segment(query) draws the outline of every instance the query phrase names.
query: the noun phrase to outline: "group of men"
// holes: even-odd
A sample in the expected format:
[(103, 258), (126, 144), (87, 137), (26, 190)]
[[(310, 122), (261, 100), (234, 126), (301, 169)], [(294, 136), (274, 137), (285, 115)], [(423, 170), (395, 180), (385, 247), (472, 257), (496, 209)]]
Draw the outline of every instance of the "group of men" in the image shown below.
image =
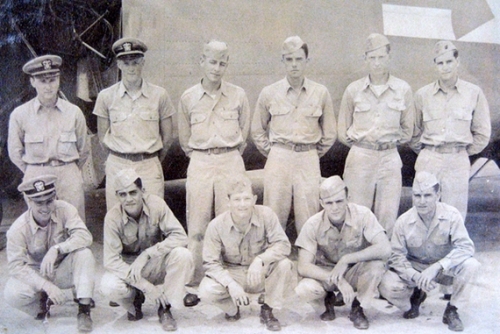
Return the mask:
[[(172, 102), (166, 90), (146, 81), (142, 76), (147, 46), (137, 38), (123, 38), (112, 44), (122, 80), (99, 93), (94, 110), (98, 120), (98, 137), (109, 154), (106, 161), (106, 194), (107, 212), (104, 224), (104, 275), (99, 290), (113, 302), (126, 308), (128, 321), (141, 320), (144, 299), (156, 300), (161, 327), (168, 332), (178, 329), (170, 307), (195, 306), (200, 300), (220, 306), (229, 322), (240, 319), (240, 308), (250, 303), (249, 293), (260, 293), (261, 321), (271, 331), (282, 329), (272, 312), (294, 294), (320, 308), (322, 321), (335, 320), (334, 306), (351, 305), (350, 319), (358, 330), (370, 327), (363, 310), (379, 295), (405, 311), (404, 318), (416, 318), (427, 293), (439, 283), (454, 286), (443, 320), (451, 330), (463, 330), (457, 310), (480, 263), (473, 259), (474, 247), (463, 224), (467, 208), (469, 155), (480, 152), (488, 142), (491, 130), (488, 105), (480, 88), (458, 78), (459, 53), (451, 41), (437, 42), (433, 57), (440, 78), (417, 92), (414, 99), (409, 84), (389, 74), (390, 43), (384, 35), (370, 34), (363, 53), (370, 74), (348, 86), (343, 96), (337, 124), (330, 95), (326, 87), (305, 78), (309, 48), (298, 36), (288, 37), (282, 45), (282, 59), (287, 77), (261, 90), (253, 116), (244, 89), (222, 80), (229, 63), (229, 49), (225, 42), (213, 40), (205, 44), (199, 61), (203, 76), (200, 82), (183, 93), (180, 99), (176, 127)], [(91, 311), (94, 282), (94, 259), (88, 248), (93, 240), (85, 224), (81, 167), (89, 153), (85, 121), (79, 108), (58, 97), (61, 57), (49, 55), (31, 60), (23, 67), (38, 95), (12, 112), (9, 127), (9, 157), (25, 174), (19, 190), (24, 193), (29, 209), (9, 229), (7, 249), (10, 275), (5, 295), (8, 303), (41, 319), (48, 317), (51, 303), (60, 304), (74, 297), (79, 304), (78, 330), (92, 331)], [(179, 143), (190, 160), (187, 174), (186, 193), (187, 233), (163, 200), (164, 182), (161, 163), (178, 130)], [(413, 191), (414, 207), (397, 219), (401, 190), (401, 161), (396, 146), (409, 143), (418, 154)], [(241, 156), (249, 135), (267, 160), (264, 171), (264, 206), (258, 205)], [(338, 137), (349, 149), (343, 180), (336, 175), (321, 182), (319, 161)], [(302, 279), (297, 283), (293, 262), (287, 258), (292, 248), (285, 231), (293, 204), (298, 253), (297, 271)], [(186, 285), (199, 285), (199, 296), (187, 292)], [(61, 289), (74, 287), (74, 296), (68, 297)]]

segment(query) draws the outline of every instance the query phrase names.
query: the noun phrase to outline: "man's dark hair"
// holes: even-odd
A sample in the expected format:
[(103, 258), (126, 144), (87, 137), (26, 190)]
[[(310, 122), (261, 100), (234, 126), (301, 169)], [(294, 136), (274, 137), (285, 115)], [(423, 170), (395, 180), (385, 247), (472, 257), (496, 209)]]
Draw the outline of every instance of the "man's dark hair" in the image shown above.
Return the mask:
[(303, 49), (305, 53), (306, 59), (308, 58), (308, 48), (307, 43), (304, 43), (301, 47), (301, 49)]
[(137, 178), (134, 182), (139, 189), (142, 189), (143, 186), (141, 178)]

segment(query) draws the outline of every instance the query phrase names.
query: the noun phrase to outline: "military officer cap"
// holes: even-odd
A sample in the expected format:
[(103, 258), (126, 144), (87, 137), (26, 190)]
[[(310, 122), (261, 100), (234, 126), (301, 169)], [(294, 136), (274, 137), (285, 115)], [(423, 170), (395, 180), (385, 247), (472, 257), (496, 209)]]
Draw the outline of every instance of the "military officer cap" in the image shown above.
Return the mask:
[(114, 187), (116, 192), (124, 189), (128, 187), (134, 183), (138, 179), (140, 179), (140, 177), (134, 169), (123, 169), (117, 173), (114, 184)]
[(53, 175), (42, 175), (24, 181), (18, 186), (18, 190), (24, 193), (26, 197), (30, 198), (34, 200), (44, 200), (50, 197), (56, 191), (55, 186), (55, 182), (57, 179), (57, 177)]
[(384, 47), (390, 44), (390, 43), (386, 36), (383, 35), (378, 33), (373, 33), (368, 36), (368, 37), (365, 43), (365, 54), (372, 51), (376, 50), (382, 47)]
[(56, 55), (45, 55), (33, 59), (27, 62), (22, 68), (23, 72), (29, 75), (34, 76), (42, 76), (40, 75), (55, 76), (60, 73), (60, 68), (62, 64), (62, 58)]
[(425, 171), (421, 171), (423, 172), (418, 172), (415, 176), (413, 184), (413, 190), (419, 191), (423, 191), (432, 187), (439, 183), (439, 182), (435, 175)]
[(323, 181), (320, 187), (320, 198), (323, 199), (323, 200), (333, 196), (339, 192), (344, 190), (346, 187), (344, 182), (339, 176), (335, 175), (330, 177)]
[(229, 50), (227, 44), (224, 42), (219, 41), (215, 40), (210, 41), (204, 45), (203, 50), (203, 55), (214, 59), (227, 59), (229, 56)]
[(290, 54), (300, 49), (305, 44), (302, 39), (298, 36), (291, 36), (286, 39), (283, 44), (282, 49), (282, 55)]
[(434, 59), (450, 51), (456, 51), (457, 49), (453, 43), (449, 41), (440, 41), (436, 43), (434, 49)]
[(118, 40), (113, 44), (112, 49), (117, 59), (118, 58), (128, 56), (144, 56), (144, 54), (148, 49), (146, 45), (140, 40), (136, 38), (125, 37)]

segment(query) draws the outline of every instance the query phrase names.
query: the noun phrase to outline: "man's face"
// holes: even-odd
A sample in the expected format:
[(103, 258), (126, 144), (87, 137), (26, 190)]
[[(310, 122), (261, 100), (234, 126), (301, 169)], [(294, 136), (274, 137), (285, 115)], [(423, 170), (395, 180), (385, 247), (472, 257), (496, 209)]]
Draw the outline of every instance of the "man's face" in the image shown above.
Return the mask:
[(203, 55), (200, 61), (200, 65), (202, 69), (204, 77), (203, 79), (215, 84), (220, 83), (223, 77), (228, 66), (228, 55), (212, 55)]
[(327, 215), (331, 223), (342, 223), (345, 219), (347, 208), (347, 198), (346, 191), (344, 190), (338, 192), (332, 196), (325, 199), (320, 199), (320, 203)]
[(129, 216), (133, 217), (137, 217), (141, 214), (143, 207), (143, 190), (138, 187), (135, 183), (134, 183), (129, 186), (116, 192), (116, 194), (122, 207)]
[(307, 66), (308, 59), (306, 57), (305, 52), (302, 48), (290, 54), (283, 55), (282, 60), (285, 65), (287, 76), (290, 78), (298, 79), (303, 77), (305, 75), (305, 71)]
[(390, 55), (387, 51), (387, 47), (382, 47), (375, 50), (365, 53), (365, 61), (368, 66), (369, 72), (372, 75), (385, 75), (389, 69)]
[(56, 99), (60, 85), (60, 75), (52, 75), (50, 76), (39, 76), (31, 77), (30, 80), (32, 87), (34, 87), (37, 93), (37, 97), (42, 101), (51, 101)]
[(231, 194), (229, 198), (229, 207), (232, 217), (236, 220), (241, 220), (248, 219), (252, 216), (253, 209), (257, 199), (257, 196), (252, 193), (250, 189), (248, 189), (241, 192)]
[(418, 188), (413, 188), (413, 192), (412, 197), (413, 201), (413, 205), (416, 209), (419, 215), (423, 216), (424, 215), (434, 214), (438, 200), (439, 201), (440, 196), (440, 192), (435, 190), (434, 187), (429, 187), (429, 188), (422, 190)]
[(453, 54), (453, 51), (449, 51), (435, 58), (435, 65), (440, 79), (446, 81), (455, 79), (458, 75), (459, 59), (455, 58)]
[(33, 217), (37, 223), (41, 224), (45, 226), (49, 222), (51, 214), (55, 208), (55, 204), (56, 194), (54, 193), (46, 199), (41, 200), (30, 198), (28, 201), (30, 207), (32, 211)]
[(123, 79), (127, 81), (132, 81), (131, 82), (139, 80), (142, 78), (142, 73), (143, 67), (145, 62), (144, 57), (140, 57), (130, 58), (125, 56), (118, 59), (117, 62), (118, 67), (121, 71)]

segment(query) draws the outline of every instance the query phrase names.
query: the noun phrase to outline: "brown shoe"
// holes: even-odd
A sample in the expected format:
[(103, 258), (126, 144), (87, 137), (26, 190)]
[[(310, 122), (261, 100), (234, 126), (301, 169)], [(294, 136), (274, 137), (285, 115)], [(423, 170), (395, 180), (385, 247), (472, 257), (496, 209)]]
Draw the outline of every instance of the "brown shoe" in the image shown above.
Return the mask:
[(368, 329), (369, 327), (369, 322), (364, 314), (363, 309), (360, 305), (359, 301), (355, 298), (352, 304), (351, 312), (350, 313), (349, 318), (353, 323), (354, 327), (358, 329)]
[(320, 315), (320, 319), (323, 321), (332, 321), (336, 318), (334, 308), (336, 297), (334, 292), (328, 291), (327, 294), (324, 299), (324, 304), (326, 308), (325, 312)]
[(453, 331), (463, 331), (464, 327), (462, 322), (459, 317), (456, 307), (451, 305), (448, 303), (444, 313), (443, 316), (443, 320), (442, 318), (443, 323), (448, 325), (448, 329), (452, 330)]
[(425, 301), (427, 295), (425, 292), (418, 288), (414, 288), (414, 292), (410, 298), (411, 308), (403, 314), (403, 318), (408, 319), (413, 319), (418, 317), (419, 315), (419, 308), (421, 304)]
[(135, 314), (133, 314), (129, 312), (127, 313), (127, 317), (129, 321), (137, 321), (143, 318), (142, 305), (145, 301), (145, 297), (143, 292), (141, 290), (134, 288), (136, 293), (134, 298), (133, 305), (135, 310)]
[(281, 326), (278, 320), (274, 316), (272, 312), (272, 308), (270, 308), (267, 304), (263, 304), (261, 307), (260, 320), (261, 323), (266, 324), (266, 328), (271, 331), (279, 331), (281, 330)]
[(177, 329), (177, 324), (170, 311), (171, 306), (169, 305), (165, 308), (161, 305), (158, 310), (159, 322), (161, 323), (163, 331), (176, 331)]

